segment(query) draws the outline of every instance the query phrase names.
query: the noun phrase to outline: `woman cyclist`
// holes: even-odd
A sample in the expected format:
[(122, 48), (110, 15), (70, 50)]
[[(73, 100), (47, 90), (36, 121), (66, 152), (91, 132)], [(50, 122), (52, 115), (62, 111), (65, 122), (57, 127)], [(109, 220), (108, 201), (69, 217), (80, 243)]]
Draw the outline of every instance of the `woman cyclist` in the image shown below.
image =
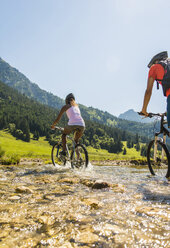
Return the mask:
[(72, 132), (74, 132), (74, 137), (75, 143), (78, 143), (79, 139), (82, 137), (85, 127), (85, 123), (81, 115), (80, 110), (77, 103), (75, 102), (75, 98), (73, 94), (71, 93), (66, 96), (65, 101), (66, 105), (63, 106), (60, 111), (56, 119), (52, 125), (51, 128), (54, 129), (56, 124), (58, 123), (62, 116), (65, 111), (69, 120), (68, 123), (68, 125), (64, 127), (64, 130), (62, 136), (63, 152), (62, 150), (61, 155), (65, 156), (66, 154), (66, 136)]

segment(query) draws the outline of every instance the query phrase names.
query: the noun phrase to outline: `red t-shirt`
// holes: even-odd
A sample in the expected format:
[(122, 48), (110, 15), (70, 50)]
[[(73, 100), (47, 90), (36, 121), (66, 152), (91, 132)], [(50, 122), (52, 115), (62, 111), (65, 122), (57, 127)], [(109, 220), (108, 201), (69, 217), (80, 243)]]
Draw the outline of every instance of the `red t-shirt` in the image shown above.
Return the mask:
[[(153, 65), (152, 65), (149, 71), (149, 77), (148, 75), (149, 79), (151, 76), (154, 80), (158, 79), (162, 80), (164, 76), (165, 71), (164, 70), (163, 66), (159, 64), (155, 64)], [(166, 93), (167, 98), (170, 94), (170, 90), (169, 88), (166, 92)], [(163, 82), (159, 81), (160, 84), (163, 84), (161, 83)]]

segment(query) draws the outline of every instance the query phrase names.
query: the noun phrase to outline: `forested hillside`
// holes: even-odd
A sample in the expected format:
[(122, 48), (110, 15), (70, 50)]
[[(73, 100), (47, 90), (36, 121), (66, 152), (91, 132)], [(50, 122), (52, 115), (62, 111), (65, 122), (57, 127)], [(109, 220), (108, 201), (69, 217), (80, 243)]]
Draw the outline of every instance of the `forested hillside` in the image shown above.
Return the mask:
[[(32, 82), (25, 76), (16, 69), (10, 66), (10, 65), (0, 58), (0, 80), (6, 84), (24, 94), (30, 98), (32, 98), (41, 103), (58, 109), (64, 104), (64, 100), (44, 90), (40, 89), (38, 85)], [(100, 110), (92, 107), (87, 107), (80, 104), (81, 113), (84, 119), (89, 120), (109, 126), (116, 127), (123, 130), (132, 132), (142, 136), (152, 136), (153, 124), (144, 124), (126, 120), (120, 119), (116, 117), (105, 111)], [(60, 84), (60, 82), (57, 83)]]
[[(19, 93), (15, 90), (0, 81), (0, 129), (8, 128), (11, 133), (16, 137), (25, 141), (29, 142), (30, 138), (30, 132), (34, 134), (34, 139), (38, 139), (40, 135), (41, 136), (46, 136), (47, 139), (52, 145), (55, 139), (55, 135), (51, 132), (50, 127), (52, 123), (58, 114), (58, 110), (52, 108), (48, 106), (44, 105), (32, 100), (25, 96)], [(133, 143), (138, 143), (141, 139), (144, 143), (147, 139), (139, 137), (137, 134), (131, 134), (127, 132), (114, 127), (110, 127), (99, 123), (93, 122), (89, 120), (85, 120), (86, 124), (86, 130), (84, 135), (82, 139), (85, 144), (97, 148), (102, 148), (115, 153), (122, 151), (122, 141), (127, 141)], [(64, 115), (60, 123), (62, 126), (66, 124), (67, 120), (66, 115)]]
[(21, 93), (24, 94), (30, 98), (33, 98), (43, 104), (48, 105), (55, 108), (59, 108), (63, 105), (64, 101), (60, 98), (57, 96), (55, 96), (51, 93), (47, 92), (44, 90), (40, 89), (38, 85), (34, 83), (31, 82), (25, 75), (21, 73), (16, 69), (11, 66), (2, 59), (0, 57), (0, 81), (16, 89)]
[(29, 141), (29, 133), (31, 132), (37, 136), (45, 136), (49, 130), (50, 125), (56, 116), (58, 110), (55, 110), (45, 105), (43, 105), (33, 100), (31, 100), (27, 97), (19, 93), (15, 90), (1, 82), (0, 83), (0, 129), (9, 128), (13, 135), (17, 137), (26, 141)]

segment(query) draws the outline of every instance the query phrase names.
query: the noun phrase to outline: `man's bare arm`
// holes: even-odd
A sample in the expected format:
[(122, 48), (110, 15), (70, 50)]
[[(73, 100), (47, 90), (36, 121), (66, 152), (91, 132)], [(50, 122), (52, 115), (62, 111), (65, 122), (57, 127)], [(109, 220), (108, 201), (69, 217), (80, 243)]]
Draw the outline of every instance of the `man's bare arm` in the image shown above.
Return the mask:
[(145, 92), (143, 104), (142, 111), (141, 111), (144, 115), (148, 115), (147, 110), (148, 105), (152, 94), (152, 92), (154, 80), (152, 77), (148, 78), (147, 87), (147, 88)]

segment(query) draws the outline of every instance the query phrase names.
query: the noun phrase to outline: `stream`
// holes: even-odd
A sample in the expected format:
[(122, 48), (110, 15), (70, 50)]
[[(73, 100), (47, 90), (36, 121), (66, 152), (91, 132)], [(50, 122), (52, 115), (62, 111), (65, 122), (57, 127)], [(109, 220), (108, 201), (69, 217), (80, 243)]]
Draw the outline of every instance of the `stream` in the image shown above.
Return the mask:
[(91, 165), (84, 171), (73, 171), (69, 165), (65, 167), (49, 165), (28, 165), (8, 166), (0, 165), (0, 248), (48, 247), (67, 248), (87, 247), (108, 248), (139, 248), (150, 248), (170, 247), (170, 182), (166, 178), (162, 178), (151, 176), (147, 167), (137, 166), (138, 167), (118, 166), (99, 166)]

